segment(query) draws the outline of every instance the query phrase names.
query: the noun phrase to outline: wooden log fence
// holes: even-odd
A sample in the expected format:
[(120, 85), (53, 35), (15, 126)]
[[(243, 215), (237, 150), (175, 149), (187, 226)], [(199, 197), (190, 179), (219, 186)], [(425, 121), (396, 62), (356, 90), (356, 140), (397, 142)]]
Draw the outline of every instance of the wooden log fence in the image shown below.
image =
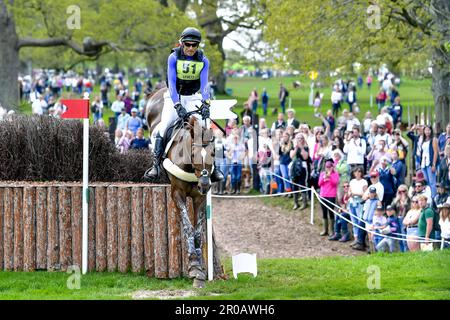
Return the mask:
[[(182, 231), (181, 219), (170, 196), (170, 185), (134, 184), (91, 184), (89, 190), (88, 270), (100, 272), (123, 272), (146, 273), (149, 277), (164, 278), (175, 278), (187, 275), (187, 254)], [(81, 183), (0, 183), (0, 270), (11, 271), (32, 271), (36, 270), (65, 271), (71, 266), (75, 265), (81, 268), (82, 250), (82, 190)], [(192, 203), (188, 204), (190, 216), (193, 222), (194, 215)]]

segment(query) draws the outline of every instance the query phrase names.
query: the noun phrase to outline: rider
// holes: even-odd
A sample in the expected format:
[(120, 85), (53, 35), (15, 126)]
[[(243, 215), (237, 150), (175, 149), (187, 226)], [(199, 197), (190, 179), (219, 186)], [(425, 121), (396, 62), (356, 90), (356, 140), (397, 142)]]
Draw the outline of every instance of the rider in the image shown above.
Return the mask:
[[(182, 33), (179, 41), (180, 47), (173, 49), (168, 58), (168, 86), (170, 96), (165, 96), (165, 100), (158, 132), (155, 137), (155, 144), (153, 147), (153, 166), (150, 172), (145, 176), (148, 180), (153, 181), (159, 178), (160, 172), (159, 168), (161, 163), (164, 150), (163, 139), (164, 134), (168, 126), (172, 124), (178, 117), (184, 120), (187, 114), (186, 107), (190, 101), (201, 100), (202, 104), (201, 115), (203, 119), (209, 118), (210, 114), (210, 92), (208, 86), (209, 61), (199, 48), (201, 40), (201, 33), (197, 28), (188, 27)], [(222, 180), (224, 176), (215, 168), (211, 175), (211, 181), (216, 182)]]

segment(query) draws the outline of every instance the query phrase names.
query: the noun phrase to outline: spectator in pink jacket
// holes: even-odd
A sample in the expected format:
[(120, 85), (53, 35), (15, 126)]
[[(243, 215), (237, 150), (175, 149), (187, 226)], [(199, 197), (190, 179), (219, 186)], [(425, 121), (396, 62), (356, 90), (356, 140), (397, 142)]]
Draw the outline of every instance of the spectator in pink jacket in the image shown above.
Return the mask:
[[(329, 201), (325, 201), (328, 207), (334, 210), (334, 206), (330, 203), (336, 203), (336, 199), (339, 182), (339, 175), (334, 167), (334, 161), (331, 159), (327, 159), (325, 163), (325, 171), (320, 174), (319, 178), (320, 196)], [(323, 204), (321, 204), (323, 215), (323, 226), (324, 230), (320, 234), (321, 236), (332, 235), (335, 221), (334, 213)], [(330, 232), (327, 231), (330, 226)]]

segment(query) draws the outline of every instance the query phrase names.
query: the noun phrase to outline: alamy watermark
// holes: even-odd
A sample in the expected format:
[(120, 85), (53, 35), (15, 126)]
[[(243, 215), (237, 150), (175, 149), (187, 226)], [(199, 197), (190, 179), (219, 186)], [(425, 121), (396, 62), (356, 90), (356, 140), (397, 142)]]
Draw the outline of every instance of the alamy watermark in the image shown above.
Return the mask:
[(369, 6), (366, 11), (368, 16), (366, 22), (366, 26), (371, 30), (377, 30), (381, 29), (381, 9), (378, 5), (374, 4)]
[(81, 10), (79, 6), (75, 5), (70, 5), (72, 6), (68, 6), (66, 10), (66, 14), (71, 15), (67, 18), (66, 22), (66, 25), (69, 30), (81, 29)]
[(80, 267), (77, 265), (73, 265), (68, 267), (67, 272), (70, 275), (66, 282), (68, 290), (79, 290), (81, 287), (81, 274)]
[(368, 276), (367, 281), (367, 287), (369, 290), (373, 290), (380, 289), (381, 287), (381, 274), (379, 266), (375, 265), (370, 265), (367, 269)]

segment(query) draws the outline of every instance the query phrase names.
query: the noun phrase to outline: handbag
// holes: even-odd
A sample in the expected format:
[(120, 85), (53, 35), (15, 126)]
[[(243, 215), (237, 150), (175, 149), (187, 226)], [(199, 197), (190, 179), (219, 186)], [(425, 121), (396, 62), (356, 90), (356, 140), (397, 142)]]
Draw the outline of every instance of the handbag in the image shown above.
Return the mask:
[(421, 243), (420, 246), (421, 251), (433, 251), (433, 243), (427, 243), (429, 244), (423, 243)]

